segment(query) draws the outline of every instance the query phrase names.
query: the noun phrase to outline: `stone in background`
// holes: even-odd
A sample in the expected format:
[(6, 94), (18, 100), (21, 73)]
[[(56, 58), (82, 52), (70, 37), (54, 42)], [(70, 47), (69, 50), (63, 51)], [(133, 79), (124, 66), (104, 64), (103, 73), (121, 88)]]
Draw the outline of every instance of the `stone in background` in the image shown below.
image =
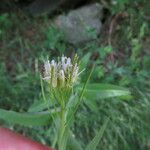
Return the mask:
[(94, 3), (80, 8), (75, 10), (70, 11), (67, 15), (61, 15), (56, 18), (54, 22), (55, 26), (64, 32), (64, 37), (66, 41), (74, 45), (82, 44), (89, 41), (96, 39), (101, 30), (102, 25), (101, 21), (102, 15), (102, 6), (98, 3)]

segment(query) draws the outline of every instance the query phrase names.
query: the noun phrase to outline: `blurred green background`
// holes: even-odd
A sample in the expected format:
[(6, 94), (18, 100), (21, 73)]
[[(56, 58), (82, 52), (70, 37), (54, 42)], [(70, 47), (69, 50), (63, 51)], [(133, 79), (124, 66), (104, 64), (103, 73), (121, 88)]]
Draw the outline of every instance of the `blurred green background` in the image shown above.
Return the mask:
[[(89, 142), (103, 123), (106, 117), (110, 117), (110, 122), (99, 145), (98, 150), (149, 150), (150, 148), (150, 55), (150, 24), (149, 1), (143, 0), (99, 0), (72, 2), (68, 0), (63, 3), (54, 9), (42, 14), (40, 9), (37, 16), (32, 11), (28, 14), (25, 8), (29, 7), (33, 1), (8, 1), (0, 1), (0, 89), (0, 108), (22, 112), (26, 112), (32, 103), (42, 100), (40, 81), (40, 74), (42, 71), (43, 60), (47, 58), (56, 58), (64, 54), (71, 57), (75, 52), (79, 55), (81, 62), (81, 68), (87, 68), (81, 75), (80, 81), (85, 82), (92, 65), (95, 64), (95, 68), (91, 78), (90, 82), (114, 84), (129, 88), (132, 94), (132, 99), (124, 100), (117, 98), (106, 99), (98, 98), (94, 98), (82, 104), (76, 116), (76, 122), (72, 129), (76, 137), (83, 147)], [(96, 39), (83, 44), (75, 45), (68, 43), (65, 39), (65, 34), (51, 23), (56, 16), (66, 13), (78, 8), (96, 2), (100, 3), (103, 7), (102, 29), (99, 35)], [(39, 127), (24, 127), (17, 125), (13, 125), (0, 120), (0, 125), (6, 126), (15, 130), (29, 137), (45, 144), (50, 145), (53, 138), (53, 129), (51, 126)], [(89, 32), (93, 36), (97, 36), (91, 29)]]

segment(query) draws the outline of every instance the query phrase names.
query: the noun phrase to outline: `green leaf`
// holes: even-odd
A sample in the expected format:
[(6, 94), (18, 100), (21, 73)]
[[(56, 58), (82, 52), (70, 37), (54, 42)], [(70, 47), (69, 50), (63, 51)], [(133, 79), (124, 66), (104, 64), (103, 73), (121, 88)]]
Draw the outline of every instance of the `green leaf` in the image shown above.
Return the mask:
[[(109, 98), (118, 97), (124, 99), (129, 99), (131, 98), (131, 94), (129, 90), (118, 86), (107, 84), (101, 84), (96, 83), (92, 84), (89, 84), (87, 85), (85, 90), (84, 93), (84, 97), (88, 99), (93, 99), (93, 98), (97, 99), (101, 98), (102, 99)], [(82, 86), (79, 86), (78, 89), (79, 90), (81, 91), (82, 90)]]
[(103, 90), (108, 90), (112, 89), (115, 90), (113, 89), (119, 90), (117, 89), (122, 90), (127, 90), (127, 89), (116, 85), (108, 84), (104, 84), (100, 83), (102, 84), (98, 83), (91, 83), (87, 85), (86, 88), (89, 89), (100, 90), (98, 89)]
[(50, 115), (51, 114), (47, 111), (38, 113), (22, 113), (11, 111), (6, 110), (2, 109), (0, 109), (0, 119), (1, 119), (9, 123), (14, 124), (19, 124), (25, 126), (41, 126), (49, 124), (51, 120)]
[(46, 102), (42, 100), (43, 101), (40, 100), (35, 102), (30, 106), (30, 109), (29, 107), (28, 112), (39, 112), (49, 108), (52, 104), (50, 104), (52, 103), (48, 101)]
[(95, 100), (87, 99), (83, 102), (94, 112), (97, 113), (99, 112), (99, 106), (98, 106), (96, 101)]
[(80, 64), (80, 68), (82, 71), (85, 67), (86, 69), (86, 67), (89, 62), (89, 58), (90, 60), (91, 53), (88, 53), (82, 57), (81, 60)]
[(87, 146), (85, 150), (96, 150), (96, 148), (98, 145), (100, 141), (101, 140), (105, 130), (109, 121), (109, 118), (107, 118), (104, 124), (100, 129), (99, 131), (89, 144)]
[(83, 150), (80, 144), (75, 138), (71, 132), (70, 130), (69, 135), (67, 146), (67, 150)]

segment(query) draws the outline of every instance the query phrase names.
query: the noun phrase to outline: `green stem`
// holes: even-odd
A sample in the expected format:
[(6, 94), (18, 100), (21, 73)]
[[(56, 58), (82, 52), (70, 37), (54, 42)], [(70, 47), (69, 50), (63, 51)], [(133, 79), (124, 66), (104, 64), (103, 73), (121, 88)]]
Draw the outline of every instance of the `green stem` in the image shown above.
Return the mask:
[(61, 113), (60, 116), (60, 129), (58, 139), (58, 150), (64, 150), (65, 146), (64, 139), (63, 140), (64, 136), (63, 137), (65, 130), (65, 110), (63, 106), (62, 109), (60, 113)]

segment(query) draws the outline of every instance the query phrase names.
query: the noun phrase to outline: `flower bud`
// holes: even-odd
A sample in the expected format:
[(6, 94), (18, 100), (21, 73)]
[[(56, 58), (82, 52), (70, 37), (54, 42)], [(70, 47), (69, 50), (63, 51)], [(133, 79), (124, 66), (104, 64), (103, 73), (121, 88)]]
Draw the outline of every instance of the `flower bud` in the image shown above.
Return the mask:
[(44, 72), (44, 78), (45, 80), (49, 80), (51, 77), (51, 66), (49, 62), (49, 60), (45, 62), (44, 67), (45, 71)]
[(59, 73), (59, 82), (61, 87), (64, 87), (65, 83), (65, 77), (64, 70), (60, 70)]
[(51, 62), (51, 83), (53, 88), (55, 88), (57, 85), (57, 75), (58, 77), (57, 72), (57, 64), (53, 59)]

